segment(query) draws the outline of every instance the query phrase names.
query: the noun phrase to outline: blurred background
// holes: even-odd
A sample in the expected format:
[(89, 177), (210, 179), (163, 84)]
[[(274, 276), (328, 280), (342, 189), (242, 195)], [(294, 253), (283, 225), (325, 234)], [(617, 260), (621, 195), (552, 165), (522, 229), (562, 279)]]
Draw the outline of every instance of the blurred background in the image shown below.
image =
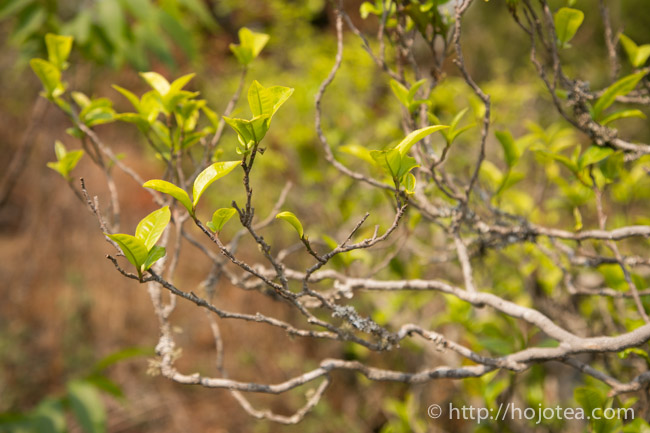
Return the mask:
[[(271, 35), (268, 45), (249, 70), (244, 90), (254, 78), (266, 85), (295, 87), (295, 93), (274, 119), (263, 160), (254, 176), (257, 215), (263, 219), (270, 211), (288, 179), (294, 184), (286, 204), (313, 232), (332, 233), (373, 209), (367, 228), (383, 221), (392, 211), (386, 196), (344, 179), (325, 164), (313, 126), (315, 93), (332, 66), (336, 49), (332, 6), (324, 0), (222, 0), (113, 1), (1, 0), (0, 9), (0, 287), (0, 412), (5, 416), (34, 409), (44, 398), (64, 394), (73, 380), (86, 377), (100, 359), (131, 347), (136, 355), (101, 370), (124, 393), (121, 399), (102, 393), (109, 432), (317, 432), (434, 431), (422, 407), (486, 385), (479, 380), (456, 382), (437, 381), (413, 387), (397, 384), (370, 383), (357, 375), (339, 372), (323, 400), (299, 426), (284, 427), (250, 418), (226, 391), (183, 386), (146, 374), (151, 351), (158, 340), (158, 324), (145, 288), (118, 275), (105, 255), (113, 252), (101, 234), (96, 220), (55, 172), (45, 166), (54, 159), (54, 140), (62, 140), (69, 149), (79, 146), (65, 131), (70, 125), (66, 117), (38, 94), (42, 87), (27, 64), (32, 57), (45, 57), (44, 35), (49, 32), (74, 35), (75, 43), (65, 79), (73, 90), (114, 99), (117, 112), (131, 109), (125, 99), (110, 87), (115, 83), (139, 95), (148, 89), (137, 71), (156, 71), (171, 80), (191, 71), (198, 74), (189, 87), (200, 92), (220, 114), (238, 85), (240, 67), (227, 46), (237, 42), (237, 31), (244, 26)], [(469, 70), (494, 98), (497, 124), (510, 126), (515, 137), (528, 132), (520, 119), (551, 123), (556, 116), (549, 99), (539, 100), (539, 82), (530, 80), (527, 38), (517, 29), (501, 1), (475, 3), (468, 14), (463, 38)], [(388, 85), (388, 78), (377, 69), (353, 34), (346, 34), (345, 65), (324, 99), (324, 127), (333, 146), (358, 144), (377, 149), (402, 136), (399, 106)], [(221, 326), (228, 355), (225, 363), (233, 378), (273, 383), (315, 366), (322, 357), (362, 358), (375, 364), (415, 371), (431, 359), (428, 352), (414, 348), (379, 358), (350, 345), (291, 339), (273, 329), (225, 321)], [(181, 301), (173, 316), (183, 354), (177, 365), (181, 371), (214, 374), (214, 343), (206, 317)], [(596, 0), (576, 2), (587, 13), (585, 26), (575, 39), (569, 73), (579, 70), (595, 89), (607, 83), (608, 75), (598, 13)], [(158, 177), (162, 167), (132, 125), (116, 123), (97, 127), (98, 134), (147, 179)], [(637, 42), (647, 43), (650, 18), (645, 0), (610, 2), (613, 24)], [(294, 314), (281, 303), (272, 303), (262, 294), (219, 287), (219, 301), (229, 309), (248, 313), (265, 312), (290, 321)], [(156, 207), (147, 193), (116, 171), (124, 232), (132, 231), (139, 220)], [(451, 63), (446, 68), (451, 85), (432, 96), (444, 116), (476, 103), (457, 78), (458, 74)], [(379, 297), (367, 306), (380, 322), (408, 309), (437, 314), (426, 306), (429, 296), (397, 301)], [(287, 414), (304, 404), (301, 393), (278, 396), (250, 396), (256, 406)], [(89, 190), (106, 207), (108, 195), (102, 173), (83, 160), (73, 174), (84, 179)], [(188, 256), (182, 260), (177, 284), (190, 290), (200, 283), (207, 262)], [(237, 179), (227, 179), (210, 194), (211, 204), (219, 208), (244, 197)], [(376, 20), (359, 18), (360, 1), (346, 1), (345, 8), (368, 37), (376, 33)], [(386, 277), (417, 276), (416, 264), (395, 259), (384, 270)], [(625, 124), (639, 139), (649, 140), (650, 133), (644, 121), (631, 120)], [(263, 234), (280, 246), (288, 246), (287, 233), (277, 227)], [(234, 156), (235, 135), (227, 131), (222, 144), (225, 156)], [(350, 166), (364, 164), (342, 149), (336, 154)], [(246, 112), (244, 97), (233, 113)], [(82, 431), (73, 419), (69, 431)]]

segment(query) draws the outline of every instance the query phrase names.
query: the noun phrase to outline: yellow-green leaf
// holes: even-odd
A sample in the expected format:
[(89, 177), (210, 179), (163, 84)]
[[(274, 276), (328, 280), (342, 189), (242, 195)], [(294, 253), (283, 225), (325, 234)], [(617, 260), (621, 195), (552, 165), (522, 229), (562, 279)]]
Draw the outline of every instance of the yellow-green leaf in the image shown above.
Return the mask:
[(67, 59), (70, 53), (73, 41), (73, 37), (69, 36), (63, 36), (50, 33), (45, 35), (45, 39), (48, 55), (49, 62), (62, 71), (68, 68)]
[(602, 112), (614, 103), (617, 97), (626, 95), (634, 89), (638, 83), (648, 72), (648, 70), (642, 70), (642, 71), (629, 75), (617, 81), (607, 88), (593, 106), (593, 113), (594, 119), (598, 120), (601, 119)]
[(42, 59), (37, 58), (30, 60), (30, 66), (42, 83), (45, 90), (45, 96), (51, 99), (59, 96), (64, 93), (65, 89), (61, 81), (61, 71), (54, 64)]
[(184, 190), (173, 184), (169, 182), (162, 180), (149, 180), (143, 184), (143, 187), (148, 188), (170, 195), (178, 200), (188, 211), (192, 215), (194, 214), (191, 201), (188, 194)]
[(554, 19), (556, 34), (560, 47), (567, 47), (568, 42), (573, 38), (584, 19), (584, 14), (581, 10), (566, 7), (562, 7), (556, 12)]
[(135, 232), (135, 236), (143, 242), (147, 250), (150, 251), (162, 234), (169, 222), (171, 217), (171, 213), (168, 206), (166, 206), (152, 212), (140, 221)]
[(129, 262), (135, 266), (140, 276), (141, 274), (141, 268), (145, 261), (148, 255), (148, 251), (145, 246), (143, 241), (131, 235), (125, 234), (109, 234), (105, 233), (105, 235), (118, 244), (118, 245)]
[(399, 151), (401, 155), (405, 155), (409, 151), (413, 145), (425, 137), (435, 132), (449, 127), (445, 125), (435, 125), (416, 130), (407, 135), (395, 148)]
[(193, 199), (192, 206), (195, 208), (201, 196), (207, 188), (209, 186), (215, 181), (230, 173), (235, 167), (241, 165), (241, 161), (227, 161), (225, 162), (218, 162), (214, 163), (201, 172), (196, 179), (193, 186)]
[(288, 211), (284, 211), (276, 215), (276, 219), (281, 219), (285, 221), (294, 227), (294, 228), (302, 239), (304, 236), (303, 226), (299, 220), (293, 213)]
[(207, 223), (208, 228), (213, 231), (217, 233), (221, 231), (224, 225), (235, 215), (237, 209), (231, 208), (221, 208), (214, 212), (211, 221)]
[(248, 92), (248, 100), (251, 111), (254, 117), (264, 115), (268, 115), (270, 119), (280, 107), (292, 94), (295, 89), (281, 86), (274, 86), (266, 88), (257, 81), (255, 80), (251, 85)]

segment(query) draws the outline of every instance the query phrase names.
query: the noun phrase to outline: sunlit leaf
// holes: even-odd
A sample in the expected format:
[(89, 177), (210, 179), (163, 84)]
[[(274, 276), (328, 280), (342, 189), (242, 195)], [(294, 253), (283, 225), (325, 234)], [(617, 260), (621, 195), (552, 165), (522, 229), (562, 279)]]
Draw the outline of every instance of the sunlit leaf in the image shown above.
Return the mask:
[(187, 209), (189, 213), (193, 215), (192, 203), (190, 199), (188, 194), (183, 190), (177, 186), (169, 182), (162, 180), (149, 180), (143, 184), (143, 187), (153, 189), (160, 192), (170, 195), (175, 198)]
[(254, 32), (244, 27), (239, 30), (239, 36), (240, 44), (230, 44), (230, 49), (235, 55), (240, 64), (246, 66), (256, 58), (269, 40), (269, 36), (266, 34)]
[(129, 262), (135, 266), (140, 276), (141, 272), (141, 267), (148, 255), (148, 251), (145, 246), (143, 241), (131, 235), (125, 234), (109, 234), (105, 233), (105, 235), (118, 244), (118, 245)]
[(277, 214), (275, 219), (281, 219), (285, 221), (294, 227), (294, 228), (302, 239), (304, 236), (303, 226), (299, 220), (293, 213), (288, 211), (284, 211)]
[(584, 13), (580, 10), (571, 8), (563, 7), (556, 12), (554, 19), (556, 34), (560, 47), (566, 47), (569, 41), (573, 38), (584, 19)]
[(30, 66), (40, 80), (45, 90), (45, 96), (49, 98), (54, 98), (59, 96), (64, 93), (65, 89), (61, 81), (61, 71), (51, 63), (42, 59), (35, 58), (35, 59), (30, 60)]
[(207, 223), (208, 228), (214, 232), (219, 233), (222, 229), (225, 224), (237, 213), (236, 209), (232, 208), (221, 208), (214, 212), (211, 221)]
[(275, 113), (293, 93), (294, 89), (280, 86), (275, 86), (266, 88), (257, 81), (255, 80), (251, 85), (248, 92), (248, 100), (251, 111), (254, 117), (264, 115), (268, 115), (271, 119)]
[(160, 237), (170, 221), (171, 213), (168, 206), (165, 206), (152, 212), (140, 221), (135, 232), (135, 236), (143, 242), (147, 250), (151, 250)]
[(449, 127), (445, 125), (435, 125), (416, 130), (407, 135), (395, 148), (397, 150), (403, 155), (407, 153), (413, 145), (425, 137), (435, 132)]
[(68, 65), (67, 61), (73, 44), (73, 38), (70, 36), (63, 36), (50, 33), (45, 35), (45, 39), (48, 55), (49, 62), (62, 71), (67, 69)]
[(148, 84), (162, 96), (166, 96), (170, 89), (170, 85), (168, 81), (164, 77), (158, 73), (154, 72), (141, 72), (140, 75)]
[(585, 168), (589, 165), (597, 163), (603, 160), (615, 152), (613, 149), (600, 146), (592, 145), (579, 157), (578, 161), (578, 165), (579, 169)]
[(230, 173), (234, 168), (241, 165), (241, 161), (228, 161), (224, 162), (216, 162), (209, 166), (199, 174), (194, 182), (193, 189), (193, 200), (192, 204), (195, 208), (201, 196), (207, 188), (209, 186), (215, 181)]
[(639, 46), (631, 39), (624, 34), (620, 34), (619, 39), (629, 59), (631, 64), (636, 68), (643, 66), (647, 60), (650, 56), (650, 44), (646, 44)]
[(153, 264), (160, 259), (165, 256), (166, 252), (165, 248), (161, 246), (154, 245), (149, 252), (142, 266), (142, 272), (149, 270)]

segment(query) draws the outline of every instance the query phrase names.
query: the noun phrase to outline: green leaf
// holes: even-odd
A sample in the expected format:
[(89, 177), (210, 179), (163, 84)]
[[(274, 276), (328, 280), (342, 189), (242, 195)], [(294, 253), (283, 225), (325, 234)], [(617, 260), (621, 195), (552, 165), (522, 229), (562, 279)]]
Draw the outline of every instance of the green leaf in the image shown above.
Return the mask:
[(405, 189), (406, 193), (410, 195), (415, 193), (416, 180), (415, 176), (411, 173), (407, 173), (407, 174), (404, 178), (403, 184)]
[(376, 150), (370, 151), (370, 155), (374, 160), (376, 164), (386, 172), (389, 176), (395, 180), (398, 179), (397, 176), (401, 163), (402, 157), (398, 149), (393, 149), (389, 150)]
[(285, 211), (277, 214), (275, 219), (281, 219), (287, 222), (293, 226), (298, 233), (301, 239), (304, 238), (304, 233), (302, 224), (299, 220), (292, 212)]
[(150, 251), (162, 234), (169, 222), (171, 217), (171, 213), (168, 206), (165, 206), (154, 211), (141, 220), (137, 226), (135, 233), (136, 238), (140, 239), (144, 244), (147, 251)]
[(268, 130), (270, 119), (268, 115), (259, 115), (250, 120), (236, 118), (222, 117), (237, 133), (242, 144), (247, 151), (251, 143), (260, 143)]
[(573, 209), (573, 213), (575, 221), (574, 230), (577, 231), (581, 230), (583, 227), (583, 219), (578, 207), (574, 207)]
[(414, 168), (419, 167), (414, 157), (407, 156), (403, 156), (400, 161), (396, 177), (401, 181), (406, 174), (410, 172)]
[(426, 83), (427, 79), (421, 79), (413, 84), (409, 90), (408, 93), (408, 97), (409, 103), (410, 105), (413, 101), (419, 88)]
[(141, 356), (155, 356), (155, 351), (150, 347), (128, 347), (112, 353), (96, 362), (93, 368), (94, 373), (99, 373), (108, 367), (126, 359)]
[(207, 223), (208, 228), (215, 232), (219, 233), (230, 218), (235, 215), (237, 209), (231, 208), (221, 208), (214, 212), (211, 221)]
[(71, 92), (71, 96), (74, 101), (82, 110), (91, 104), (91, 100), (86, 95), (81, 92), (76, 91), (72, 91), (74, 92)]
[(88, 433), (102, 433), (106, 432), (106, 414), (103, 403), (99, 394), (95, 387), (84, 381), (70, 381), (67, 386), (68, 398), (73, 413), (84, 430)]
[(637, 68), (642, 66), (647, 60), (650, 56), (650, 44), (639, 46), (627, 36), (621, 33), (619, 36), (619, 39), (633, 67)]
[(163, 247), (154, 245), (149, 252), (142, 266), (142, 272), (149, 270), (154, 263), (166, 255), (166, 249)]
[(190, 199), (188, 194), (183, 190), (177, 186), (169, 182), (162, 180), (149, 180), (143, 184), (143, 187), (148, 188), (170, 195), (178, 200), (188, 211), (192, 215), (194, 215), (192, 207), (192, 203)]
[(66, 430), (65, 411), (62, 403), (60, 399), (46, 398), (31, 412), (29, 417), (31, 426), (34, 432), (45, 433), (64, 433)]
[(56, 140), (55, 143), (55, 153), (57, 158), (57, 162), (48, 162), (47, 166), (61, 174), (66, 180), (69, 180), (71, 171), (75, 168), (80, 159), (84, 155), (84, 150), (79, 150), (68, 152), (65, 147), (60, 141)]
[(581, 170), (589, 165), (597, 163), (603, 160), (615, 152), (613, 149), (600, 146), (592, 145), (579, 157), (578, 162), (578, 168)]
[(611, 122), (622, 118), (629, 118), (636, 117), (645, 119), (646, 118), (645, 114), (641, 111), (637, 109), (630, 109), (626, 110), (620, 110), (610, 114), (601, 120), (600, 122), (602, 125), (606, 125)]
[(55, 154), (57, 158), (59, 161), (63, 159), (67, 153), (67, 150), (62, 142), (58, 140), (55, 140)]
[(50, 33), (45, 35), (45, 39), (48, 55), (49, 62), (62, 71), (68, 68), (67, 60), (69, 56), (72, 47), (73, 39), (71, 36), (62, 36)]
[(395, 149), (399, 151), (401, 155), (405, 155), (409, 151), (412, 146), (423, 138), (435, 132), (449, 127), (445, 125), (435, 125), (416, 130), (407, 135), (395, 148)]
[(114, 397), (118, 399), (124, 399), (124, 394), (120, 386), (105, 376), (99, 374), (95, 375), (91, 375), (84, 378), (84, 381), (101, 391), (109, 394)]
[(520, 155), (519, 150), (510, 132), (508, 131), (496, 131), (495, 134), (503, 149), (506, 163), (511, 168), (519, 161)]
[(125, 234), (109, 234), (105, 233), (105, 235), (118, 244), (128, 261), (136, 267), (139, 276), (141, 276), (141, 268), (148, 255), (148, 251), (145, 246), (143, 241), (131, 235)]
[(292, 94), (295, 89), (279, 86), (275, 86), (266, 88), (257, 81), (255, 80), (251, 85), (248, 92), (248, 100), (251, 111), (254, 117), (264, 115), (268, 115), (270, 120), (276, 112)]
[(352, 155), (371, 164), (375, 164), (375, 161), (370, 154), (370, 151), (366, 148), (358, 144), (350, 144), (338, 147), (338, 151), (339, 150), (350, 155)]
[(137, 96), (128, 90), (121, 87), (117, 85), (112, 85), (112, 87), (128, 99), (136, 110), (140, 112), (140, 101)]
[(45, 60), (37, 58), (30, 60), (30, 66), (42, 83), (45, 90), (45, 96), (50, 99), (56, 98), (64, 93), (65, 88), (61, 80), (61, 72), (55, 65)]
[(199, 174), (194, 182), (193, 189), (193, 208), (196, 206), (201, 196), (207, 188), (209, 186), (215, 181), (230, 173), (234, 168), (241, 165), (241, 161), (227, 161), (225, 162), (218, 162), (214, 163), (208, 167)]
[(163, 76), (158, 73), (154, 72), (142, 72), (138, 74), (156, 91), (163, 97), (169, 93), (171, 87), (169, 83)]
[(555, 15), (554, 18), (556, 33), (559, 45), (563, 48), (568, 46), (568, 42), (573, 38), (584, 19), (584, 13), (580, 10), (564, 7), (558, 10)]
[(175, 93), (180, 92), (183, 88), (189, 81), (193, 79), (196, 74), (194, 73), (190, 73), (180, 77), (173, 81), (170, 85), (169, 93)]
[(240, 64), (246, 66), (252, 62), (259, 54), (269, 40), (269, 35), (252, 31), (244, 27), (239, 30), (239, 36), (240, 44), (230, 44), (229, 48), (235, 55)]
[(648, 72), (647, 69), (639, 72), (629, 75), (617, 81), (607, 88), (597, 101), (593, 107), (593, 116), (595, 120), (600, 120), (603, 111), (613, 104), (618, 96), (624, 96), (633, 90), (637, 84)]
[(202, 106), (201, 109), (210, 122), (210, 124), (214, 130), (215, 131), (217, 130), (219, 123), (219, 118), (216, 112), (213, 111), (213, 110), (206, 106)]
[(402, 84), (396, 80), (390, 79), (390, 85), (391, 89), (397, 98), (404, 107), (409, 108), (409, 90)]

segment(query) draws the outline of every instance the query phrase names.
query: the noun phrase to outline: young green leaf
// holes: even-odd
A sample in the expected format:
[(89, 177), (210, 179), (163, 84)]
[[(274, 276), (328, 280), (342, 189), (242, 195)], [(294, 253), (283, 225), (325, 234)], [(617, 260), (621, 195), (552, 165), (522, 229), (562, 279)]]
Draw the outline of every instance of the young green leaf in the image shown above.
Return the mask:
[(192, 207), (192, 203), (190, 199), (188, 194), (182, 189), (175, 185), (169, 182), (162, 180), (149, 180), (143, 184), (143, 187), (148, 188), (170, 195), (178, 200), (188, 211), (192, 215), (194, 215)]
[[(61, 398), (45, 398), (29, 415), (29, 427), (24, 430), (18, 428), (15, 433), (27, 432), (50, 433), (66, 433), (66, 419), (64, 407)], [(7, 427), (2, 425), (3, 424), (0, 420), (0, 428)], [(1, 430), (9, 432), (14, 430)]]
[(138, 272), (139, 276), (141, 276), (141, 268), (147, 258), (149, 253), (143, 241), (134, 236), (126, 234), (109, 234), (105, 233), (105, 235), (118, 244), (128, 261), (135, 266)]
[(390, 79), (390, 85), (391, 89), (397, 98), (404, 107), (409, 108), (409, 90), (402, 84), (396, 80)]
[(48, 162), (47, 166), (61, 174), (66, 180), (69, 180), (71, 171), (75, 168), (80, 159), (84, 155), (84, 150), (79, 150), (68, 152), (63, 144), (58, 139), (55, 143), (55, 153), (57, 158), (57, 162)]
[(650, 56), (650, 44), (646, 44), (639, 46), (627, 36), (621, 33), (619, 36), (619, 39), (633, 67), (637, 68), (643, 66), (647, 60)]
[(606, 125), (611, 122), (623, 118), (630, 118), (634, 117), (646, 119), (646, 115), (641, 111), (637, 109), (629, 109), (627, 110), (620, 110), (612, 113), (607, 116), (600, 121), (601, 125)]
[(58, 140), (55, 140), (55, 154), (58, 161), (62, 160), (66, 155), (68, 153), (67, 150), (62, 142)]
[(600, 121), (603, 111), (613, 104), (618, 96), (624, 96), (633, 90), (641, 79), (648, 73), (648, 70), (642, 70), (642, 71), (629, 75), (617, 81), (607, 88), (593, 106), (593, 118)]
[(169, 222), (171, 217), (171, 213), (168, 206), (165, 206), (154, 211), (141, 220), (138, 225), (135, 232), (135, 237), (141, 240), (144, 244), (147, 251), (150, 251), (162, 234)]
[(388, 150), (376, 150), (370, 151), (370, 155), (374, 160), (376, 164), (386, 172), (389, 176), (395, 180), (398, 180), (398, 174), (402, 160), (402, 156), (398, 149), (392, 149)]
[(142, 266), (142, 272), (149, 270), (153, 264), (161, 258), (165, 256), (166, 252), (165, 248), (161, 246), (154, 245), (149, 252)]
[(435, 132), (449, 127), (445, 125), (435, 125), (416, 130), (407, 135), (395, 148), (399, 151), (401, 155), (405, 155), (409, 151), (412, 146), (423, 138)]
[(67, 395), (70, 406), (78, 422), (87, 433), (106, 433), (106, 423), (107, 417), (101, 397), (95, 387), (84, 381), (75, 380), (68, 383), (67, 390)]
[(410, 195), (414, 194), (416, 185), (416, 180), (415, 176), (411, 173), (409, 172), (404, 178), (403, 183), (406, 193)]
[(244, 27), (239, 30), (239, 36), (240, 44), (230, 44), (229, 48), (234, 54), (241, 65), (246, 66), (250, 64), (259, 54), (269, 40), (269, 36), (266, 34), (254, 32)]
[(169, 83), (163, 76), (158, 73), (154, 72), (141, 72), (140, 75), (147, 83), (163, 97), (169, 92), (171, 87)]
[(231, 208), (221, 208), (214, 212), (211, 221), (207, 223), (207, 227), (214, 232), (219, 233), (230, 218), (235, 215), (237, 209)]
[(600, 146), (592, 145), (579, 157), (578, 162), (578, 168), (581, 170), (589, 165), (597, 163), (603, 160), (615, 152), (613, 149)]
[(584, 13), (577, 9), (562, 7), (555, 13), (554, 20), (557, 38), (560, 47), (564, 48), (568, 46), (568, 42), (573, 38), (584, 19)]
[(68, 58), (72, 47), (73, 37), (69, 36), (63, 36), (50, 33), (45, 35), (45, 39), (48, 55), (49, 62), (62, 71), (68, 68), (67, 58)]
[(304, 238), (304, 234), (303, 227), (301, 223), (298, 219), (292, 212), (285, 211), (277, 214), (275, 219), (281, 219), (292, 225), (298, 233), (301, 239)]
[(137, 96), (128, 90), (117, 85), (112, 85), (112, 87), (128, 99), (136, 110), (140, 113), (140, 101)]
[(44, 96), (50, 99), (56, 98), (64, 93), (65, 88), (61, 80), (61, 71), (54, 64), (42, 59), (36, 58), (29, 61), (32, 69), (38, 77), (43, 85), (45, 92)]
[(175, 80), (170, 84), (170, 88), (168, 93), (176, 93), (180, 92), (183, 88), (189, 81), (193, 79), (196, 74), (194, 73), (190, 73), (180, 77)]
[(253, 118), (254, 119), (249, 120), (237, 118), (231, 118), (223, 116), (223, 118), (237, 133), (243, 146), (247, 149), (254, 143), (260, 143), (268, 130), (270, 119), (268, 115), (261, 115)]
[(495, 135), (500, 143), (504, 151), (505, 159), (508, 167), (512, 168), (518, 161), (520, 157), (519, 151), (512, 136), (509, 131), (496, 131)]
[(264, 115), (268, 115), (270, 120), (276, 112), (292, 94), (295, 89), (281, 86), (275, 86), (266, 88), (257, 81), (255, 80), (251, 85), (248, 92), (248, 100), (251, 111), (254, 117)]
[(235, 167), (241, 165), (241, 161), (227, 161), (225, 162), (218, 162), (214, 163), (208, 167), (199, 174), (194, 182), (193, 189), (193, 203), (192, 201), (193, 208), (195, 208), (201, 196), (207, 188), (209, 186), (215, 181), (230, 173)]

